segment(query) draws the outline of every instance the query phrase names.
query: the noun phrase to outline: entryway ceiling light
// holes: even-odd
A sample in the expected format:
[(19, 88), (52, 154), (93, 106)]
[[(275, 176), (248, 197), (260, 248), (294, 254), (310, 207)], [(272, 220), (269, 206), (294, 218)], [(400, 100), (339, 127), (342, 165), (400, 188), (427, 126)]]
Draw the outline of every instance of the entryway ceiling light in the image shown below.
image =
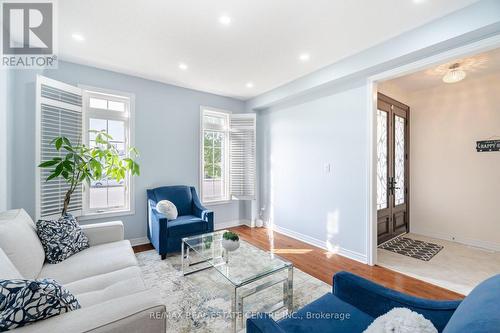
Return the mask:
[(466, 76), (466, 71), (462, 70), (459, 63), (454, 63), (454, 64), (450, 66), (448, 71), (443, 77), (443, 82), (448, 83), (455, 83), (463, 80)]

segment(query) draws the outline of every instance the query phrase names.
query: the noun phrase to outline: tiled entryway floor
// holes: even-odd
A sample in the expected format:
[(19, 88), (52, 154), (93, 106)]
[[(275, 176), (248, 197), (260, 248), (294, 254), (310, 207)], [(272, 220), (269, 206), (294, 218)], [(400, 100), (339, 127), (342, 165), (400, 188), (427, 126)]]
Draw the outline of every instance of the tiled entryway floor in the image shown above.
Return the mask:
[(423, 261), (381, 249), (377, 250), (378, 260), (378, 265), (416, 278), (447, 289), (466, 295), (478, 284), (487, 278), (500, 273), (500, 252), (495, 252), (465, 245), (459, 243), (412, 234), (407, 234), (406, 237), (442, 245), (445, 247), (429, 261)]

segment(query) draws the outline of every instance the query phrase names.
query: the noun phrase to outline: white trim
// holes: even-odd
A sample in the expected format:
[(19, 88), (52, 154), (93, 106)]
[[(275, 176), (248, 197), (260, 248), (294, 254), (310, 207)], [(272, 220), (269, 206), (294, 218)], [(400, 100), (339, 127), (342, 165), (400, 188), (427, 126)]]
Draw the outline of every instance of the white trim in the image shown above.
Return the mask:
[(230, 221), (218, 223), (214, 223), (214, 230), (221, 230), (234, 227), (245, 225), (249, 227), (250, 221), (246, 220), (233, 220), (235, 221)]
[(131, 246), (136, 246), (141, 245), (150, 244), (150, 240), (146, 237), (138, 237), (140, 238), (135, 238), (129, 239)]
[[(368, 263), (374, 266), (377, 262), (377, 215), (376, 202), (377, 190), (375, 181), (376, 179), (376, 162), (375, 158), (376, 154), (376, 133), (373, 129), (375, 125), (375, 117), (377, 106), (372, 94), (377, 88), (377, 82), (391, 79), (419, 71), (429, 67), (443, 63), (455, 59), (469, 56), (484, 52), (500, 47), (500, 35), (491, 37), (443, 52), (439, 54), (389, 70), (375, 75), (368, 78), (367, 82), (368, 90), (367, 99), (368, 103), (368, 127), (372, 133), (368, 135), (368, 146), (372, 150), (367, 152), (367, 159), (371, 161), (371, 165), (367, 167), (368, 187), (367, 222), (366, 220), (367, 231), (366, 238)], [(479, 242), (484, 245), (485, 242), (475, 240), (468, 240), (476, 243)], [(486, 246), (491, 246), (491, 244), (486, 244)]]
[(98, 219), (109, 218), (113, 217), (126, 216), (135, 215), (135, 210), (125, 209), (127, 210), (105, 211), (107, 212), (97, 213), (89, 213), (85, 215), (80, 216), (78, 219), (82, 221)]
[(429, 229), (421, 228), (423, 229), (415, 228), (411, 228), (411, 233), (428, 237), (455, 242), (470, 246), (492, 251), (500, 252), (500, 243), (493, 242), (480, 240), (471, 238), (453, 235)]
[(327, 251), (331, 253), (340, 255), (347, 258), (360, 262), (367, 265), (367, 258), (364, 254), (354, 251), (339, 247), (335, 251), (331, 251), (328, 247), (326, 241), (322, 241), (286, 228), (281, 227), (276, 224), (272, 225), (272, 230), (279, 233), (287, 236), (304, 242), (314, 246), (318, 247)]
[(234, 202), (234, 200), (221, 200), (217, 201), (211, 201), (203, 202), (202, 205), (208, 207), (213, 206), (217, 206), (230, 204)]

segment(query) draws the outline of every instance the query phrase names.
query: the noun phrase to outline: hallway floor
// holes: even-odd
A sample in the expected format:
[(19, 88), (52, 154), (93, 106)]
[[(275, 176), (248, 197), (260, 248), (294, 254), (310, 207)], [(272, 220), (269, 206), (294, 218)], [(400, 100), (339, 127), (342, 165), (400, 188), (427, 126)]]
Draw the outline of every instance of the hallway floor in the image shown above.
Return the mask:
[(406, 237), (442, 245), (445, 247), (429, 261), (427, 262), (391, 252), (383, 249), (378, 249), (377, 253), (378, 257), (378, 265), (410, 276), (453, 291), (466, 295), (478, 284), (485, 279), (496, 274), (500, 274), (500, 252), (495, 252), (466, 245), (454, 242), (432, 238), (414, 234), (408, 234)]

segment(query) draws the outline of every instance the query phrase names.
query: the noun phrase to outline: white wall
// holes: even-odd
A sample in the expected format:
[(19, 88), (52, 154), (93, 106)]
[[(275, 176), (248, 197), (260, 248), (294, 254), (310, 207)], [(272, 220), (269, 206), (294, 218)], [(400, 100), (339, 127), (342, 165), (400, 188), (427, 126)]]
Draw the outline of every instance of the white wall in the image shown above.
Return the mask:
[(500, 203), (500, 152), (484, 153), (477, 153), (475, 147), (476, 141), (495, 136), (500, 139), (500, 72), (477, 79), (467, 79), (459, 83), (451, 85), (442, 84), (437, 87), (416, 92), (410, 95), (411, 119), (411, 190), (410, 194), (411, 202), (410, 223), (412, 232), (450, 239), (454, 237), (458, 241), (487, 247), (500, 249), (500, 216), (498, 208)]
[[(262, 111), (258, 118), (258, 131), (260, 162), (260, 207), (266, 206), (266, 218), (280, 231), (309, 242), (352, 257), (362, 261), (366, 260), (367, 180), (367, 87), (363, 85), (297, 105)], [(331, 173), (325, 172), (325, 166), (331, 163)]]

